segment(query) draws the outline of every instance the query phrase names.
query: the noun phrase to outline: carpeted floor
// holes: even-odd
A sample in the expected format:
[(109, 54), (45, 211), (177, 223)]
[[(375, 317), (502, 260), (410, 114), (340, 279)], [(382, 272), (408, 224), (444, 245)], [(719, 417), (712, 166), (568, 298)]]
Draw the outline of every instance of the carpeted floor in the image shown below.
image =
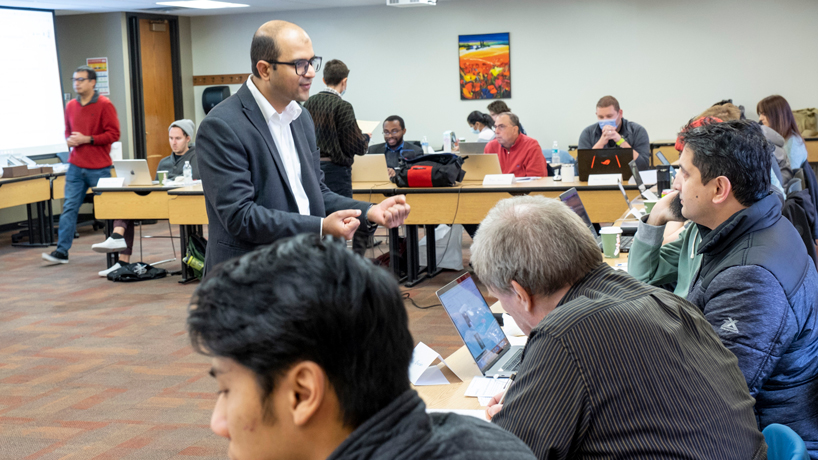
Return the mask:
[[(179, 285), (179, 276), (130, 284), (114, 283), (96, 275), (105, 268), (104, 256), (91, 251), (91, 244), (104, 240), (102, 232), (81, 226), (67, 265), (45, 266), (40, 254), (51, 249), (11, 247), (11, 232), (0, 234), (0, 459), (225, 459), (227, 441), (214, 435), (208, 427), (217, 387), (208, 374), (209, 360), (191, 351), (185, 329), (186, 307), (196, 284)], [(445, 357), (463, 345), (441, 306), (422, 310), (406, 302), (414, 340), (423, 341)], [(434, 291), (456, 277), (458, 272), (446, 271), (408, 291), (420, 307), (438, 304)], [(144, 260), (150, 263), (172, 257), (170, 239), (145, 240)], [(169, 235), (166, 221), (142, 228), (145, 235)], [(161, 265), (168, 270), (178, 270), (178, 261)], [(464, 234), (464, 259), (468, 257), (469, 238)]]

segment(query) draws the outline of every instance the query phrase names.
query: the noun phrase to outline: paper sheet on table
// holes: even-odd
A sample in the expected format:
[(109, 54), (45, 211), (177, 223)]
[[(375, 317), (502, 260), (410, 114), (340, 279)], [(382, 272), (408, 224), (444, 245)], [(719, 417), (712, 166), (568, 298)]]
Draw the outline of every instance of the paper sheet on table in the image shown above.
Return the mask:
[(465, 396), (470, 397), (486, 397), (490, 398), (504, 391), (512, 380), (505, 378), (474, 377), (471, 381), (465, 393)]
[(490, 397), (477, 397), (479, 405), (484, 407), (488, 406), (488, 405), (492, 398)]
[(449, 382), (438, 367), (430, 365), (438, 359), (445, 364), (445, 361), (442, 356), (422, 342), (419, 342), (413, 352), (412, 360), (409, 367), (409, 374), (410, 382), (416, 386), (431, 385), (440, 385), (449, 384)]
[(371, 121), (357, 120), (358, 126), (364, 134), (372, 134), (377, 127), (382, 122), (378, 121)]
[(478, 418), (485, 421), (486, 420), (485, 411), (481, 410), (473, 410), (451, 409), (432, 409), (426, 408), (427, 413), (452, 413), (465, 416), (470, 416)]

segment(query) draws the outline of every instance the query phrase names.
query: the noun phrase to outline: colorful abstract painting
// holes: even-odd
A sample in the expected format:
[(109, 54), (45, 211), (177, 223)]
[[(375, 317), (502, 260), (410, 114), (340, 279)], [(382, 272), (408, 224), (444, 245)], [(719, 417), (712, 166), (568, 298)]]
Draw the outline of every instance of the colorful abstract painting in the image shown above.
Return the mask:
[(509, 33), (493, 33), (495, 34), (459, 35), (460, 94), (462, 100), (483, 99), (511, 98), (510, 62), (510, 50)]

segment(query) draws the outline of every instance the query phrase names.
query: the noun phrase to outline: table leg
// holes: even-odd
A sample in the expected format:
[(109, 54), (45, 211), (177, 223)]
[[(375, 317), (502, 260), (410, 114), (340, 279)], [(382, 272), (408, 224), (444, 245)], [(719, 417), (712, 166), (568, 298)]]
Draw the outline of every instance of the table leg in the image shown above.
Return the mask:
[(407, 279), (405, 285), (407, 287), (413, 287), (425, 279), (425, 275), (421, 276), (420, 273), (419, 262), (418, 225), (406, 225), (406, 239), (407, 249), (406, 253), (407, 261)]
[[(107, 269), (118, 263), (119, 258), (119, 254), (116, 252), (106, 253)], [(114, 229), (113, 225), (114, 221), (112, 220), (106, 220), (105, 235), (107, 240), (113, 233), (113, 229)]]
[(426, 277), (431, 278), (443, 271), (436, 266), (436, 250), (435, 231), (436, 225), (424, 225), (426, 241), (427, 243), (426, 250), (427, 256)]
[(181, 269), (182, 279), (178, 282), (181, 284), (185, 284), (198, 280), (195, 276), (191, 267), (186, 264), (184, 260), (187, 255), (187, 252), (189, 235), (196, 234), (202, 235), (201, 226), (185, 225), (180, 225), (180, 239)]
[[(27, 229), (20, 231), (12, 236), (12, 246), (19, 247), (46, 247), (50, 245), (45, 241), (44, 226), (44, 202), (26, 204), (27, 216)], [(35, 226), (35, 220), (33, 217), (33, 211), (32, 204), (35, 204), (38, 214)], [(26, 237), (28, 242), (16, 242)]]

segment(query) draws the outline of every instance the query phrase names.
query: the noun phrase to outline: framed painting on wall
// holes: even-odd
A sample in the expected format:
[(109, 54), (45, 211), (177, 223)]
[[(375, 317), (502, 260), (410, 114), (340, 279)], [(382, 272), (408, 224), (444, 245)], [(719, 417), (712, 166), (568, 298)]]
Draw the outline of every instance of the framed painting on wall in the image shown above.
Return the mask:
[(510, 50), (509, 33), (493, 33), (493, 34), (459, 35), (460, 100), (486, 99), (511, 98), (510, 58)]

